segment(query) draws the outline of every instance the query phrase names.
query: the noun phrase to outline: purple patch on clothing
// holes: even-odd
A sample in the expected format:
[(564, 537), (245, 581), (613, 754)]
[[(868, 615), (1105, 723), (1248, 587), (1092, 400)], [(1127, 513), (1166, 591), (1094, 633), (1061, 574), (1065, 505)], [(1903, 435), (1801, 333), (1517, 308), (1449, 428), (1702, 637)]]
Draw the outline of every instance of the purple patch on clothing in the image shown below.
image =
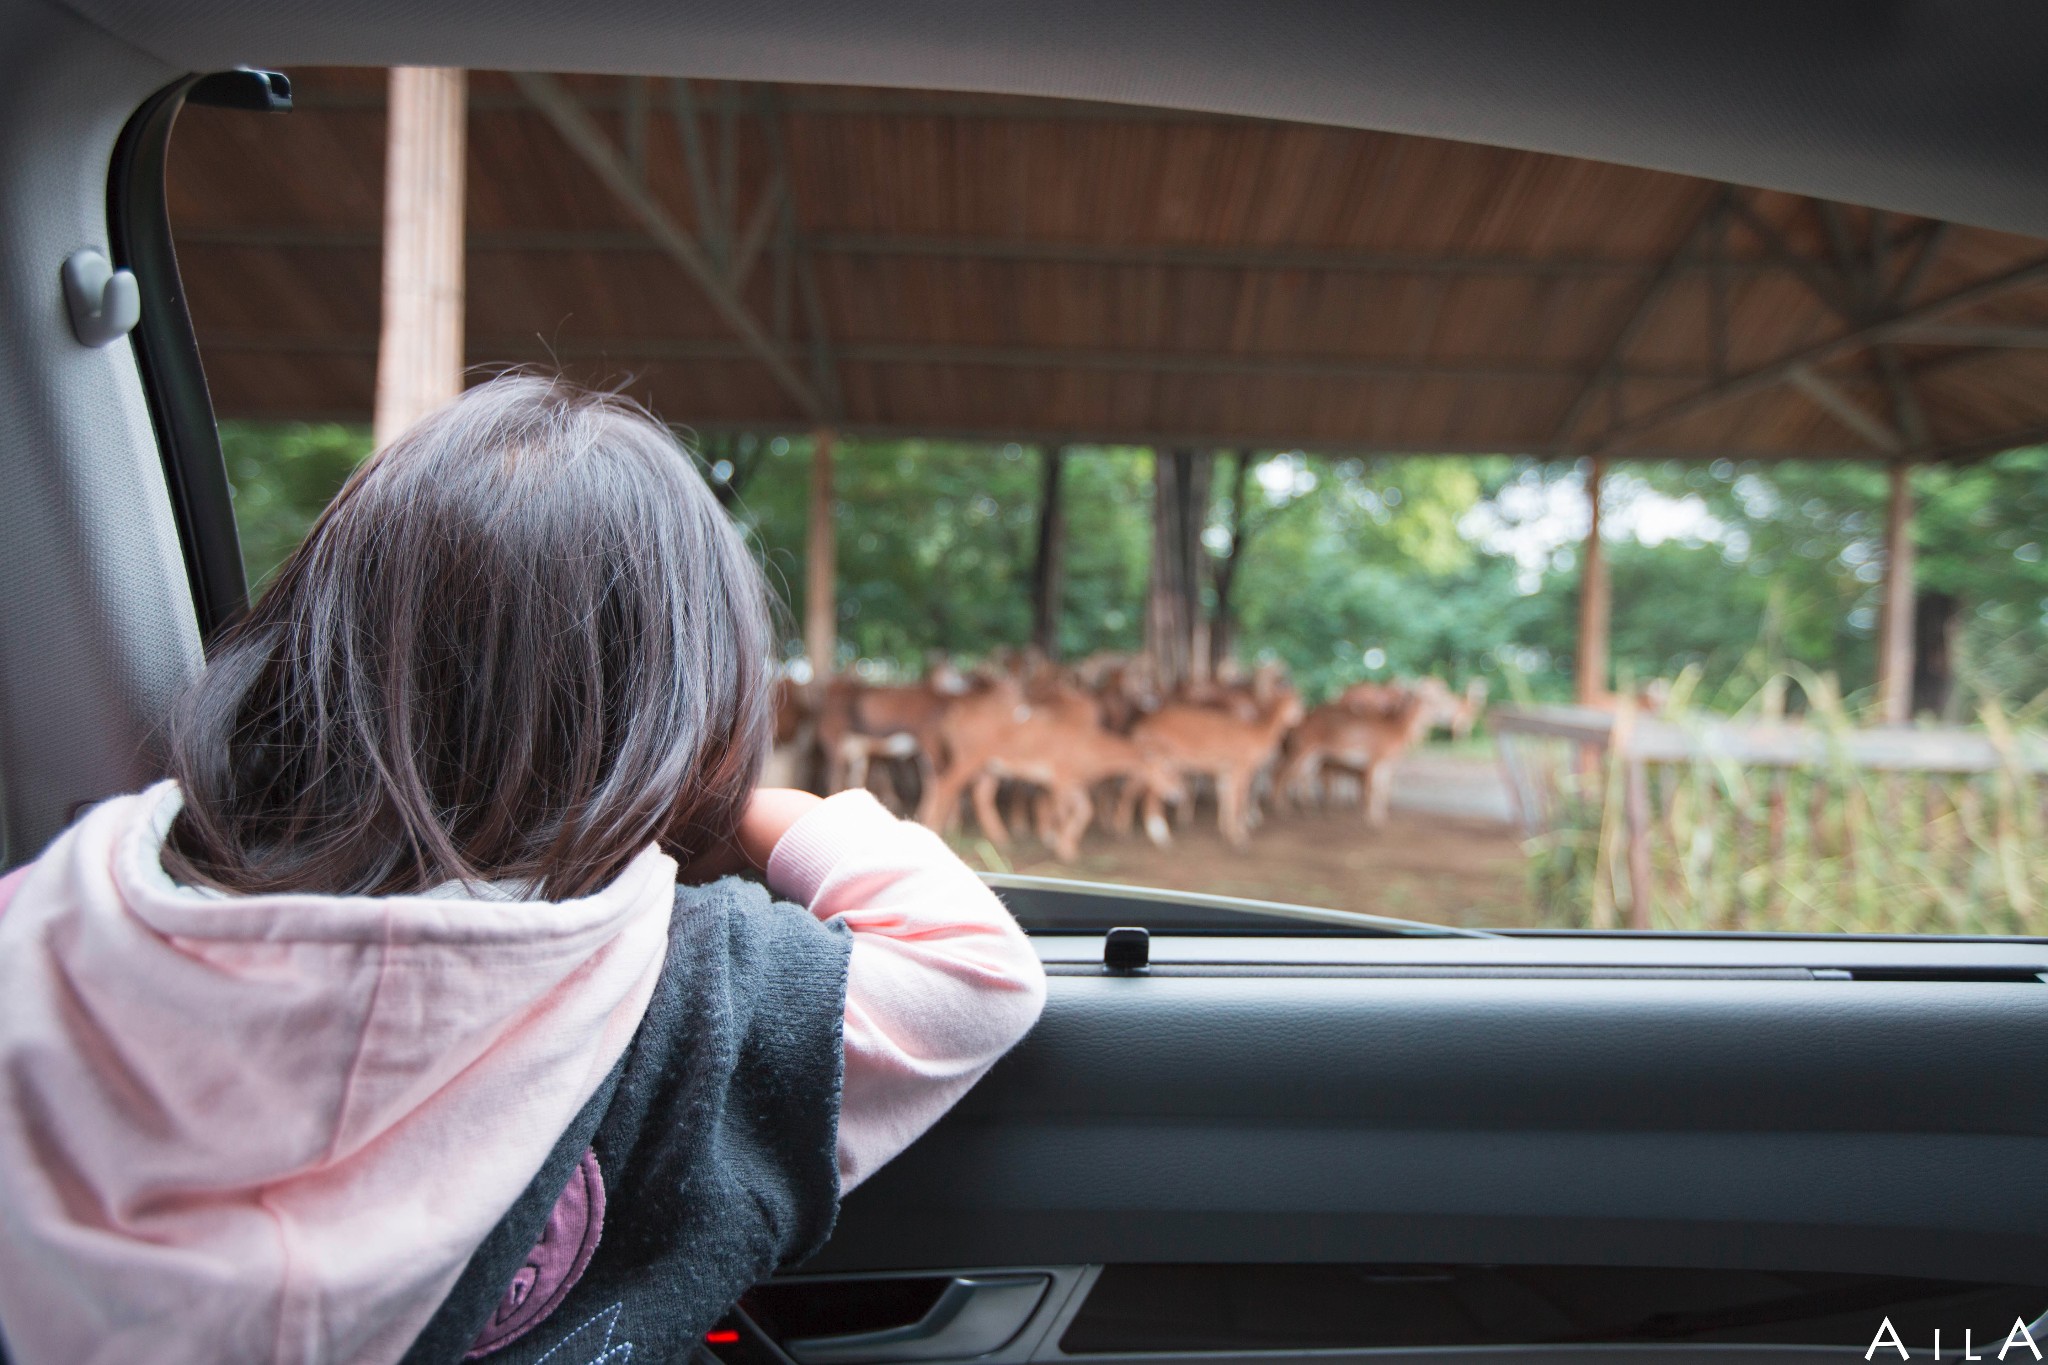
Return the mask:
[(559, 1306), (586, 1270), (601, 1237), (605, 1203), (604, 1185), (594, 1151), (587, 1149), (567, 1182), (525, 1264), (513, 1278), (492, 1315), (464, 1360), (475, 1360), (500, 1349), (538, 1326)]

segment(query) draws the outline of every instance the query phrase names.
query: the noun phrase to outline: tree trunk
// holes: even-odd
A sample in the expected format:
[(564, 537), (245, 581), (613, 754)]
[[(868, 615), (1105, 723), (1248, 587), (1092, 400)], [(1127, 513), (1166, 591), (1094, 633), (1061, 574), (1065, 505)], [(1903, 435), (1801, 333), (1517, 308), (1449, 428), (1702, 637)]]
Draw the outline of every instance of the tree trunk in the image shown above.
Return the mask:
[(1228, 508), (1229, 548), (1224, 556), (1212, 562), (1212, 585), (1214, 597), (1209, 639), (1211, 677), (1220, 677), (1225, 673), (1235, 648), (1236, 626), (1232, 593), (1249, 532), (1245, 511), (1247, 482), (1253, 459), (1251, 450), (1238, 450), (1232, 475)]
[(1956, 720), (1955, 656), (1956, 636), (1962, 619), (1961, 604), (1953, 595), (1935, 590), (1919, 591), (1913, 615), (1914, 651), (1910, 712), (1915, 715), (1930, 713), (1942, 720)]
[(1060, 654), (1059, 635), (1064, 590), (1066, 529), (1062, 484), (1065, 449), (1054, 446), (1042, 447), (1042, 480), (1037, 532), (1037, 546), (1032, 575), (1033, 643), (1046, 660), (1058, 660)]
[(1208, 510), (1210, 460), (1207, 453), (1183, 449), (1155, 454), (1154, 507), (1151, 577), (1146, 616), (1147, 647), (1163, 687), (1172, 690), (1206, 675), (1207, 659), (1196, 651), (1201, 624), (1201, 536)]

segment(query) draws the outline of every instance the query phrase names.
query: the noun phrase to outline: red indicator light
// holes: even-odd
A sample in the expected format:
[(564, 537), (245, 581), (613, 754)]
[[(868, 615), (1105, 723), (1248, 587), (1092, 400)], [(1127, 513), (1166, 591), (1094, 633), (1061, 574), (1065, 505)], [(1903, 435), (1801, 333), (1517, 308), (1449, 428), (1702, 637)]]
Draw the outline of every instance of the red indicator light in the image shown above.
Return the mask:
[(739, 1340), (739, 1332), (735, 1329), (709, 1330), (704, 1337), (704, 1341), (709, 1345), (737, 1344)]

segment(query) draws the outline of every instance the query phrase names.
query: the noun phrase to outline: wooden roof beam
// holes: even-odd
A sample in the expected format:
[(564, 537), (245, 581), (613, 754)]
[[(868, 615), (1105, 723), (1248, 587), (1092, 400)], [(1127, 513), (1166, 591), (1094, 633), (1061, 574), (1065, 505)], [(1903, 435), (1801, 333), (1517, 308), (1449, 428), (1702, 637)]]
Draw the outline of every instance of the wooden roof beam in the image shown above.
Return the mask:
[[(1026, 423), (996, 427), (878, 422), (850, 418), (836, 428), (842, 437), (857, 439), (916, 439), (970, 443), (1176, 447), (1297, 451), (1326, 456), (1457, 456), (1498, 455), (1504, 450), (1541, 459), (1566, 459), (1577, 452), (1536, 439), (1519, 442), (1494, 439), (1450, 442), (1390, 442), (1335, 436), (1319, 439), (1296, 431), (1181, 429), (1084, 424), (1050, 425)], [(1731, 450), (1722, 446), (1714, 449), (1680, 448), (1631, 450), (1631, 459), (1706, 461), (1732, 459), (1775, 463), (1788, 460), (1869, 461), (1873, 456), (1866, 448)], [(697, 432), (788, 433), (791, 424), (739, 419), (703, 418), (690, 423)], [(1983, 453), (1973, 444), (1968, 453)], [(2031, 443), (2023, 438), (2012, 445)]]
[(789, 188), (780, 201), (780, 224), (796, 295), (804, 315), (813, 382), (827, 410), (835, 417), (843, 414), (837, 362), (827, 327), (814, 254), (799, 227), (787, 139), (778, 94), (771, 88), (761, 90), (759, 110), (775, 177)]
[[(852, 362), (907, 365), (961, 365), (991, 367), (1123, 371), (1227, 377), (1237, 375), (1249, 377), (1418, 380), (1436, 378), (1456, 380), (1570, 380), (1582, 373), (1569, 364), (1506, 360), (1444, 361), (1362, 358), (1322, 355), (1268, 355), (1181, 351), (856, 343), (841, 347), (841, 358)], [(1632, 371), (1626, 377), (1678, 381), (1700, 378), (1701, 371)]]
[[(1064, 350), (1057, 348), (974, 347), (908, 343), (851, 343), (838, 352), (845, 361), (875, 364), (982, 365), (1015, 368), (1057, 368), (1068, 365), (1085, 370), (1161, 370), (1181, 373), (1339, 379), (1566, 380), (1584, 373), (1574, 366), (1512, 360), (1431, 362), (1426, 359), (1231, 354), (1175, 351)], [(501, 335), (473, 340), (468, 348), (472, 360), (506, 359), (531, 352), (568, 360), (609, 359), (654, 361), (747, 360), (756, 354), (743, 343), (716, 339), (618, 338), (541, 339), (536, 335)], [(204, 350), (227, 352), (274, 351), (283, 354), (372, 355), (377, 338), (366, 335), (207, 332), (201, 339)], [(1710, 370), (1657, 368), (1619, 371), (1620, 380), (1707, 384), (1716, 378)], [(1910, 366), (1908, 374), (1947, 366), (1947, 355)], [(800, 361), (805, 351), (785, 341), (784, 355)], [(1912, 341), (1919, 333), (1901, 333), (1900, 341)]]
[(1685, 267), (1685, 263), (1726, 210), (1729, 192), (1724, 185), (1699, 212), (1675, 249), (1638, 294), (1623, 321), (1609, 339), (1599, 360), (1565, 409), (1554, 429), (1553, 441), (1560, 444), (1568, 443), (1601, 392), (1613, 390), (1625, 355)]
[[(931, 344), (849, 343), (835, 349), (837, 359), (852, 363), (1046, 369), (1341, 380), (1380, 379), (1403, 381), (1437, 378), (1457, 381), (1524, 380), (1564, 382), (1583, 373), (1571, 364), (1508, 360), (1438, 361), (1314, 355), (1265, 355), (1183, 351), (994, 347)], [(533, 353), (566, 360), (605, 359), (636, 361), (745, 360), (757, 354), (746, 344), (724, 340), (647, 337), (605, 339), (499, 335), (471, 339), (469, 350), (473, 359), (510, 359)], [(269, 351), (286, 354), (373, 354), (376, 338), (365, 336), (209, 332), (201, 340), (203, 350), (226, 352)], [(1712, 376), (1699, 369), (1647, 369), (1621, 372), (1622, 379), (1704, 383)], [(785, 359), (802, 354), (784, 347)]]
[(1943, 346), (1979, 349), (2048, 349), (2048, 326), (1951, 325), (1928, 324), (1895, 328), (1891, 340), (1898, 344)]
[[(1891, 247), (1887, 234), (1888, 214), (1876, 208), (1869, 211), (1867, 230), (1860, 251), (1839, 203), (1809, 199), (1827, 239), (1833, 263), (1832, 289), (1823, 286), (1829, 281), (1809, 282), (1839, 317), (1858, 327), (1898, 307), (1900, 292), (1889, 282)], [(1889, 400), (1893, 420), (1888, 426), (1808, 369), (1793, 372), (1792, 382), (1882, 450), (1892, 453), (1925, 449), (1933, 438), (1917, 388), (1902, 362), (1893, 340), (1881, 339), (1873, 342), (1867, 359)], [(1929, 258), (1924, 251), (1915, 265)]]
[[(1874, 344), (1871, 355), (1878, 377), (1890, 400), (1894, 425), (1907, 449), (1924, 450), (1932, 443), (1931, 427), (1917, 386), (1907, 370), (1894, 341), (1887, 339)], [(1861, 293), (1866, 317), (1898, 306), (1896, 290), (1891, 282), (1891, 246), (1885, 229), (1890, 217), (1883, 210), (1870, 210), (1867, 241)]]
[[(1007, 239), (921, 237), (825, 233), (807, 236), (806, 247), (814, 254), (952, 259), (1155, 268), (1286, 270), (1324, 273), (1610, 279), (1656, 274), (1667, 262), (1578, 256), (1548, 258), (1279, 248), (1233, 248), (1142, 246)], [(466, 242), (469, 252), (522, 253), (576, 252), (602, 254), (664, 251), (663, 243), (644, 233), (594, 230), (503, 230), (470, 232)], [(380, 239), (374, 231), (291, 227), (197, 227), (178, 231), (179, 245), (268, 249), (376, 250)], [(1769, 257), (1728, 257), (1723, 267), (1731, 275), (1780, 274), (1789, 267)], [(1684, 270), (1713, 268), (1709, 255), (1682, 256), (1676, 265)]]
[(2027, 427), (1943, 443), (1916, 457), (1931, 462), (1963, 463), (2000, 454), (2005, 451), (2048, 443), (2048, 423), (2038, 423)]
[[(866, 234), (820, 234), (812, 240), (816, 250), (834, 254), (1014, 261), (1149, 268), (1168, 267), (1305, 271), (1331, 273), (1437, 274), (1607, 278), (1640, 276), (1665, 269), (1671, 261), (1582, 256), (1535, 257), (1277, 247), (1227, 247), (1140, 245), (965, 237), (898, 236)], [(1737, 259), (1730, 268), (1747, 273), (1782, 269), (1774, 262)], [(1675, 263), (1682, 269), (1705, 267), (1705, 256), (1683, 256)]]
[[(1040, 424), (1027, 421), (987, 427), (936, 422), (893, 423), (848, 419), (831, 428), (840, 439), (910, 440), (998, 445), (1048, 442), (1097, 447), (1151, 447), (1186, 446), (1214, 449), (1249, 447), (1333, 457), (1415, 456), (1444, 457), (1496, 456), (1507, 450), (1536, 459), (1566, 459), (1578, 454), (1535, 439), (1520, 441), (1509, 439), (1393, 443), (1339, 435), (1320, 438), (1282, 430), (1172, 429), (1118, 426), (1107, 423)], [(1703, 462), (1728, 459), (1766, 463), (1793, 461), (1871, 461), (1874, 455), (1867, 448), (1759, 449), (1631, 448), (1629, 459)], [(309, 422), (367, 423), (368, 405), (322, 409), (259, 407), (226, 401), (219, 404), (223, 418)], [(1918, 459), (1967, 461), (2022, 446), (2048, 443), (2048, 426), (1941, 446)], [(686, 425), (699, 436), (744, 433), (792, 435), (810, 429), (794, 419), (696, 417)]]
[(1808, 366), (1795, 366), (1787, 375), (1787, 380), (1845, 426), (1878, 450), (1888, 454), (1899, 454), (1907, 445), (1897, 431), (1857, 403), (1839, 387)]
[(1880, 382), (1890, 398), (1894, 427), (1902, 436), (1904, 449), (1925, 450), (1932, 442), (1931, 428), (1917, 387), (1906, 369), (1894, 343), (1884, 340), (1876, 344), (1872, 352)]
[[(1859, 325), (1878, 313), (1904, 305), (1930, 268), (1952, 225), (1938, 220), (1923, 220), (1895, 233), (1887, 230), (1888, 216), (1873, 209), (1870, 220), (1867, 257), (1854, 252), (1839, 205), (1819, 200), (1808, 200), (1828, 237), (1833, 260), (1821, 261), (1797, 252), (1777, 227), (1763, 217), (1742, 191), (1731, 194), (1730, 211), (1766, 248), (1757, 264), (1772, 265), (1796, 275), (1820, 301), (1845, 320)], [(1914, 253), (1896, 283), (1887, 283), (1891, 259), (1908, 250)]]
[(1953, 227), (1947, 221), (1937, 221), (1930, 224), (1914, 256), (1904, 270), (1890, 292), (1890, 303), (1895, 307), (1905, 306), (1919, 289)]
[(635, 175), (632, 167), (558, 81), (542, 73), (513, 73), (513, 79), (581, 159), (700, 288), (718, 312), (808, 418), (823, 419), (826, 410), (819, 397), (788, 362), (724, 276), (691, 235), (682, 229)]
[(736, 292), (742, 291), (762, 251), (782, 220), (787, 200), (787, 178), (779, 170), (764, 188), (748, 221), (736, 243), (727, 266), (727, 279)]
[(1787, 383), (1798, 369), (1815, 370), (1894, 338), (1895, 334), (2023, 286), (2048, 281), (2048, 257), (2038, 257), (2006, 272), (1963, 287), (1922, 304), (1895, 310), (1836, 336), (1708, 386), (1698, 392), (1613, 423), (1591, 443), (1591, 449), (1602, 453), (1614, 451), (1641, 434)]
[(668, 82), (671, 121), (675, 124), (684, 156), (685, 169), (694, 211), (706, 254), (722, 266), (730, 254), (729, 220), (723, 212), (713, 185), (713, 174), (706, 150), (692, 85), (687, 79), (672, 79)]
[(1740, 222), (1764, 245), (1767, 257), (1797, 276), (1817, 298), (1837, 314), (1854, 321), (1855, 307), (1840, 278), (1840, 270), (1801, 254), (1794, 249), (1779, 230), (1759, 213), (1743, 193), (1736, 192), (1729, 195), (1729, 208), (1735, 219)]
[[(1801, 277), (1836, 316), (1853, 326), (1864, 326), (1897, 305), (1897, 293), (1888, 282), (1891, 245), (1886, 228), (1888, 217), (1882, 210), (1871, 209), (1862, 250), (1853, 238), (1840, 205), (1829, 200), (1808, 199), (1828, 243), (1831, 261), (1825, 263), (1798, 256), (1770, 225), (1752, 212), (1747, 220), (1760, 237), (1767, 235), (1775, 252), (1803, 267)], [(1929, 425), (1917, 390), (1891, 339), (1874, 340), (1867, 355), (1877, 380), (1888, 397), (1892, 418), (1888, 425), (1810, 367), (1802, 366), (1789, 373), (1788, 381), (1879, 450), (1893, 455), (1926, 448), (1932, 440)]]

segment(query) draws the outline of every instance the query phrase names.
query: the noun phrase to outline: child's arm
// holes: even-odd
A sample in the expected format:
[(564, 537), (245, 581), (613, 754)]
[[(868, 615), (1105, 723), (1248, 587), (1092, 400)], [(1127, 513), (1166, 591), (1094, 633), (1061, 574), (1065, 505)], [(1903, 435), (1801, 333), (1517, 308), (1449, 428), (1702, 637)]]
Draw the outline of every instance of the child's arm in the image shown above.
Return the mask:
[(824, 801), (795, 792), (763, 791), (739, 829), (742, 849), (765, 870), (770, 889), (802, 903), (821, 919), (840, 917), (853, 932), (845, 1020), (845, 1070), (838, 1143), (842, 1190), (849, 1190), (910, 1144), (960, 1098), (1035, 1022), (1045, 998), (1044, 969), (1025, 937), (995, 895), (929, 829), (891, 816), (865, 791), (844, 792)]

